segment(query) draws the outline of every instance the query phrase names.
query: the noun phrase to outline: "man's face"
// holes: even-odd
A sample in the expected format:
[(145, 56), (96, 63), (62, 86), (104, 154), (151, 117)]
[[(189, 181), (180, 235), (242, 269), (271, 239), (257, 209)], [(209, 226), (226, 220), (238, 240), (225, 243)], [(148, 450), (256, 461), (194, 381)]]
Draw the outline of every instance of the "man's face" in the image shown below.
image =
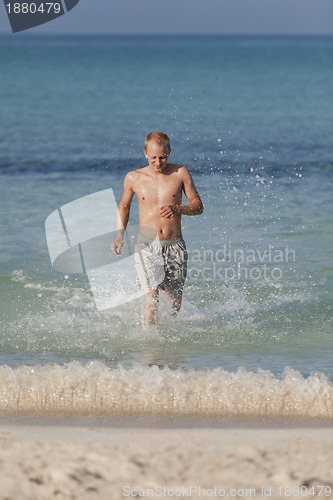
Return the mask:
[(151, 140), (148, 144), (147, 148), (144, 153), (149, 162), (149, 166), (156, 172), (163, 172), (167, 164), (168, 159), (170, 154), (170, 152), (167, 146)]

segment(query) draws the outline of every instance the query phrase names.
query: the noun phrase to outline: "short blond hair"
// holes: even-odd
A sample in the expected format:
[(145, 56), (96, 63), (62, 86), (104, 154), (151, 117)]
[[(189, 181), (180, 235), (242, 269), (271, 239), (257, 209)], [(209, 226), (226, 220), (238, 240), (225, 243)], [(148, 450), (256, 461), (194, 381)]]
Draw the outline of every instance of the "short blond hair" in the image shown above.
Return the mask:
[(168, 150), (170, 154), (171, 151), (170, 140), (167, 134), (166, 134), (162, 132), (150, 132), (145, 139), (145, 145), (144, 143), (145, 150), (146, 152), (149, 142), (153, 140), (159, 143), (164, 145)]

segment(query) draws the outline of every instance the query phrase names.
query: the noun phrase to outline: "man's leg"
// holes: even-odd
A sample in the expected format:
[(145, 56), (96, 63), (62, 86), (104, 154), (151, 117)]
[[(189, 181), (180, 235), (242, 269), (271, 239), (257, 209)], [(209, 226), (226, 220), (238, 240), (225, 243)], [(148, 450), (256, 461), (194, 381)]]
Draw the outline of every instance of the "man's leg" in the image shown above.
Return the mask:
[(187, 252), (185, 243), (183, 239), (179, 240), (177, 240), (174, 244), (166, 246), (163, 250), (166, 265), (165, 270), (165, 278), (162, 287), (169, 302), (172, 308), (172, 312), (171, 316), (175, 317), (181, 309), (183, 288), (187, 272)]
[(143, 320), (144, 324), (156, 324), (159, 294), (158, 287), (164, 278), (164, 264), (161, 246), (157, 243), (152, 242), (139, 235), (138, 239), (135, 245), (135, 251), (134, 256), (135, 266), (137, 273), (139, 285), (143, 293), (144, 308), (143, 313)]
[(178, 312), (180, 311), (182, 300), (182, 296), (173, 294), (169, 291), (165, 290), (165, 295), (167, 298), (167, 299), (171, 306), (172, 310), (171, 316), (173, 317), (177, 316)]
[(156, 290), (149, 290), (144, 296), (144, 305), (143, 320), (144, 324), (154, 324), (156, 323), (156, 319), (159, 299), (159, 291), (155, 289)]

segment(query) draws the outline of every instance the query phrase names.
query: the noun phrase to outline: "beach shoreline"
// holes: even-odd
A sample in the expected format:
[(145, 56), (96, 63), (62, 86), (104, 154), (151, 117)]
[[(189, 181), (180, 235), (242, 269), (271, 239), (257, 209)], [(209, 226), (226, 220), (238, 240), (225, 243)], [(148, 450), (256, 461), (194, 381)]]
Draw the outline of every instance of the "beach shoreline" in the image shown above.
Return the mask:
[(0, 499), (31, 500), (54, 498), (83, 500), (96, 498), (104, 500), (138, 497), (179, 497), (199, 498), (207, 496), (221, 498), (275, 498), (333, 498), (333, 432), (328, 423), (301, 427), (299, 423), (291, 427), (285, 424), (262, 427), (238, 423), (219, 428), (199, 427), (179, 427), (167, 428), (163, 421), (160, 428), (148, 428), (141, 425), (123, 426), (77, 425), (77, 422), (51, 424), (46, 420), (43, 425), (32, 420), (24, 422), (0, 422), (0, 439), (2, 467)]
[(23, 427), (62, 427), (117, 429), (146, 429), (157, 430), (162, 429), (166, 430), (199, 429), (268, 429), (332, 429), (333, 421), (331, 417), (307, 416), (255, 415), (227, 415), (223, 413), (191, 413), (175, 413), (166, 411), (162, 413), (108, 411), (92, 410), (88, 413), (86, 412), (63, 410), (37, 410), (23, 411), (18, 409), (14, 411), (2, 411), (0, 417), (0, 429), (6, 427), (18, 428)]

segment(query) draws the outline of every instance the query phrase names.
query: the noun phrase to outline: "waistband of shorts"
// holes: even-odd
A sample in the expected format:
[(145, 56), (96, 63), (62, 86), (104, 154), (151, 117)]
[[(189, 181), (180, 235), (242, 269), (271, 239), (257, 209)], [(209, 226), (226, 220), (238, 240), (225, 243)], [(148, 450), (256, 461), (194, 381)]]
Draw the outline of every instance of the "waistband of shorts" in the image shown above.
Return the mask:
[(165, 247), (179, 243), (184, 243), (184, 240), (182, 236), (167, 240), (162, 240), (156, 239), (152, 240), (140, 234), (139, 233), (137, 240), (138, 243), (143, 242), (141, 243), (145, 243), (148, 245), (153, 245)]

